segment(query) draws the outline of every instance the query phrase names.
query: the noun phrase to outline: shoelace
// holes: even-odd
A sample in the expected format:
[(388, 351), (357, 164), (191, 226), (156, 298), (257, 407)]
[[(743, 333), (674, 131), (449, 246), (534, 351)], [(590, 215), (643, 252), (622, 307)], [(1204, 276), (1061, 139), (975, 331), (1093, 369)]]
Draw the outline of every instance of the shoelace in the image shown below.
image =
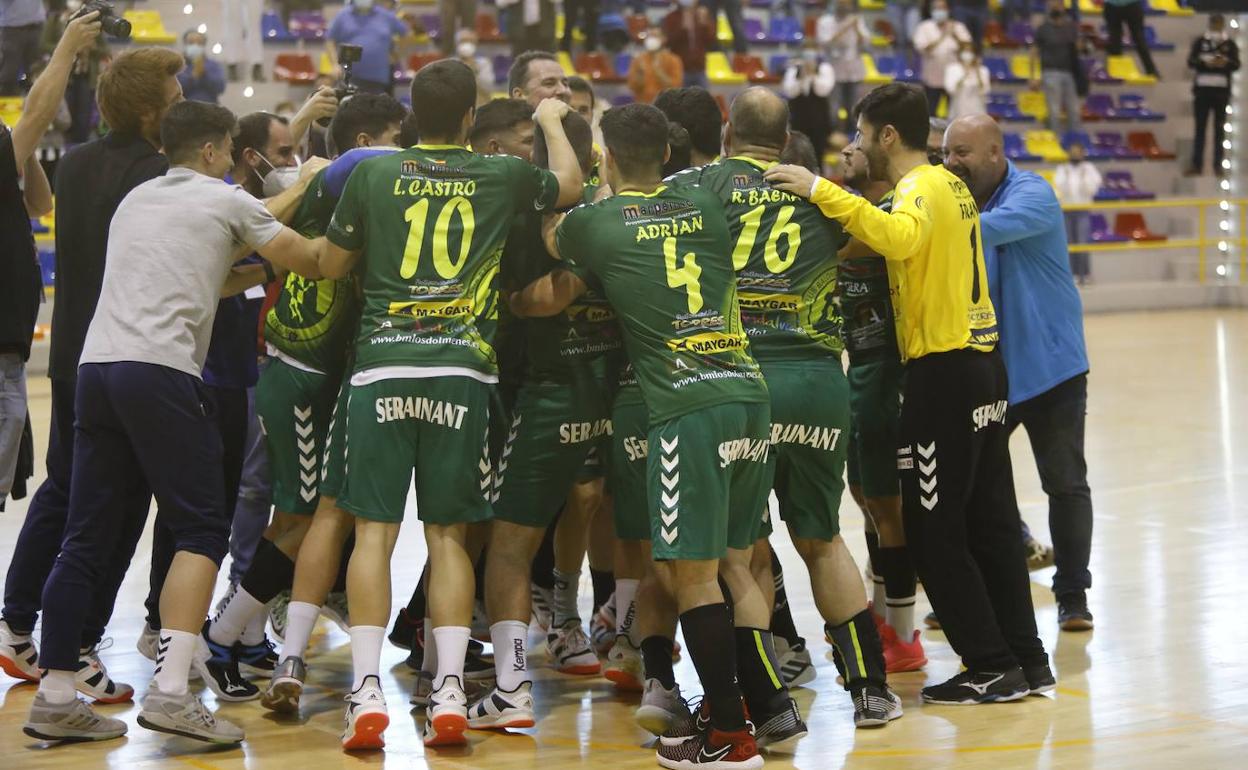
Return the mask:
[(83, 653), (82, 657), (88, 661), (88, 665), (97, 668), (104, 676), (106, 680), (110, 678), (103, 662), (99, 656), (100, 652), (113, 647), (113, 639), (110, 637), (106, 637)]
[(186, 715), (190, 720), (198, 723), (208, 728), (212, 728), (216, 726), (215, 718), (197, 697), (192, 697), (192, 703), (188, 708), (189, 713)]

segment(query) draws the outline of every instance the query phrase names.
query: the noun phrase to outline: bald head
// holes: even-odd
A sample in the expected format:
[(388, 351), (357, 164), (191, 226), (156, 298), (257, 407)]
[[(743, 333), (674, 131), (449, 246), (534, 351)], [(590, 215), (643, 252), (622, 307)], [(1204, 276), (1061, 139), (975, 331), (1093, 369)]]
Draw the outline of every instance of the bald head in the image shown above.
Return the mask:
[(944, 140), (945, 166), (963, 180), (981, 205), (990, 198), (1005, 175), (1007, 164), (1003, 151), (1003, 134), (998, 124), (990, 116), (981, 114), (964, 117), (954, 121), (947, 129)]
[(787, 102), (777, 94), (769, 89), (761, 87), (751, 87), (739, 94), (732, 102), (729, 117), (730, 151), (736, 153), (750, 147), (764, 148), (779, 153), (784, 149), (788, 138), (789, 111)]

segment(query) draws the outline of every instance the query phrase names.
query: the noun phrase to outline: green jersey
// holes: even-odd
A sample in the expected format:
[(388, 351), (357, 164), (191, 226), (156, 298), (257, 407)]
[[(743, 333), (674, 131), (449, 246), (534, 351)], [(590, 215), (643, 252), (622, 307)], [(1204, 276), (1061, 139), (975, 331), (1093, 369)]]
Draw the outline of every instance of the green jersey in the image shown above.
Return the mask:
[[(838, 275), (838, 301), (843, 322), (842, 332), (851, 365), (888, 360), (901, 360), (897, 345), (895, 322), (886, 260), (878, 257), (863, 257), (842, 261)], [(893, 192), (889, 191), (877, 206), (886, 212), (891, 210)]]
[(498, 366), (492, 338), (497, 316), (497, 279), (501, 254), (515, 215), (521, 212), (553, 208), (560, 192), (556, 176), (515, 157), (479, 155), (459, 146), (419, 146), (362, 162), (350, 177), (327, 234), (331, 242), (344, 249), (364, 252), (363, 311), (356, 346), (355, 372), (385, 369), (383, 376), (413, 376), (411, 369), (436, 369), (441, 373), (466, 375), (489, 383), (497, 380)]
[(626, 349), (654, 425), (712, 405), (734, 402), (767, 402), (767, 390), (741, 325), (734, 272), (729, 258), (731, 243), (722, 205), (711, 192), (697, 188), (676, 189), (662, 186), (652, 194), (621, 193), (595, 204), (581, 206), (569, 213), (557, 231), (558, 250), (569, 268), (592, 289), (602, 292), (616, 310)]
[[(340, 371), (344, 365), (351, 339), (355, 331), (359, 308), (354, 278), (313, 280), (289, 272), (273, 306), (265, 316), (264, 339), (281, 357), (323, 373)], [(326, 189), (327, 169), (323, 169), (313, 179), (292, 220), (292, 229), (308, 238), (315, 238), (325, 234), (338, 199)]]
[(840, 319), (833, 299), (837, 272), (837, 251), (849, 240), (841, 226), (809, 202), (770, 186), (763, 179), (763, 172), (772, 165), (738, 155), (676, 174), (670, 181), (676, 186), (697, 185), (716, 194), (726, 210), (733, 243), (731, 251), (743, 321), (753, 353), (760, 362), (808, 359), (841, 355)]

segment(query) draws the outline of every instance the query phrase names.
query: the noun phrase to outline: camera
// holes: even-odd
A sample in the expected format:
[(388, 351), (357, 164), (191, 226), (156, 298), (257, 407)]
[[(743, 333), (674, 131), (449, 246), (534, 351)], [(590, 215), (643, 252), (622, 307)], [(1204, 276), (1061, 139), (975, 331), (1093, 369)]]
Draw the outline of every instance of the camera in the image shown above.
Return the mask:
[[(335, 86), (335, 95), (340, 106), (348, 99), (358, 92), (358, 88), (351, 82), (352, 74), (352, 67), (359, 62), (362, 56), (362, 46), (347, 44), (339, 44), (338, 49), (338, 63), (343, 73), (341, 82)], [(327, 118), (317, 120), (318, 125), (326, 127), (330, 124), (331, 120)]]
[(95, 11), (99, 12), (98, 20), (104, 33), (115, 39), (124, 41), (130, 38), (132, 30), (131, 23), (116, 13), (113, 5), (105, 0), (90, 0), (84, 2), (80, 10), (74, 18), (80, 17)]

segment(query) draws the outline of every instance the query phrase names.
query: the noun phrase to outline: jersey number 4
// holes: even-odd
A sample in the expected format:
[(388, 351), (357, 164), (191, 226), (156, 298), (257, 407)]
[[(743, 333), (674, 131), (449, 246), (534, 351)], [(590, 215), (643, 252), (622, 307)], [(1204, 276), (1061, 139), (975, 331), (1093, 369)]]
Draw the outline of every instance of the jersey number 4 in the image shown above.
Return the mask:
[[(782, 273), (794, 263), (801, 241), (800, 223), (790, 221), (796, 207), (792, 206), (784, 206), (780, 208), (764, 246), (763, 258), (767, 270), (774, 274)], [(734, 270), (739, 271), (745, 267), (755, 246), (763, 215), (766, 209), (763, 204), (739, 216), (743, 227), (733, 252), (733, 262)], [(782, 257), (779, 252), (779, 241), (782, 236), (787, 237), (787, 250)]]
[(676, 237), (669, 237), (664, 240), (664, 253), (667, 282), (670, 288), (685, 288), (689, 313), (696, 314), (702, 309), (704, 303), (700, 285), (701, 267), (697, 264), (694, 252), (686, 252), (682, 258), (678, 256)]
[[(455, 278), (462, 270), (469, 255), (473, 233), (475, 229), (475, 218), (471, 202), (466, 197), (456, 196), (446, 201), (435, 220), (433, 235), (433, 265), (439, 276), (448, 279)], [(422, 198), (407, 208), (403, 216), (409, 224), (409, 231), (400, 268), (400, 276), (406, 280), (416, 275), (425, 239), (425, 231), (429, 213), (430, 199)], [(450, 253), (449, 234), (452, 220), (457, 214), (460, 218), (461, 234), (458, 253), (454, 259)]]

